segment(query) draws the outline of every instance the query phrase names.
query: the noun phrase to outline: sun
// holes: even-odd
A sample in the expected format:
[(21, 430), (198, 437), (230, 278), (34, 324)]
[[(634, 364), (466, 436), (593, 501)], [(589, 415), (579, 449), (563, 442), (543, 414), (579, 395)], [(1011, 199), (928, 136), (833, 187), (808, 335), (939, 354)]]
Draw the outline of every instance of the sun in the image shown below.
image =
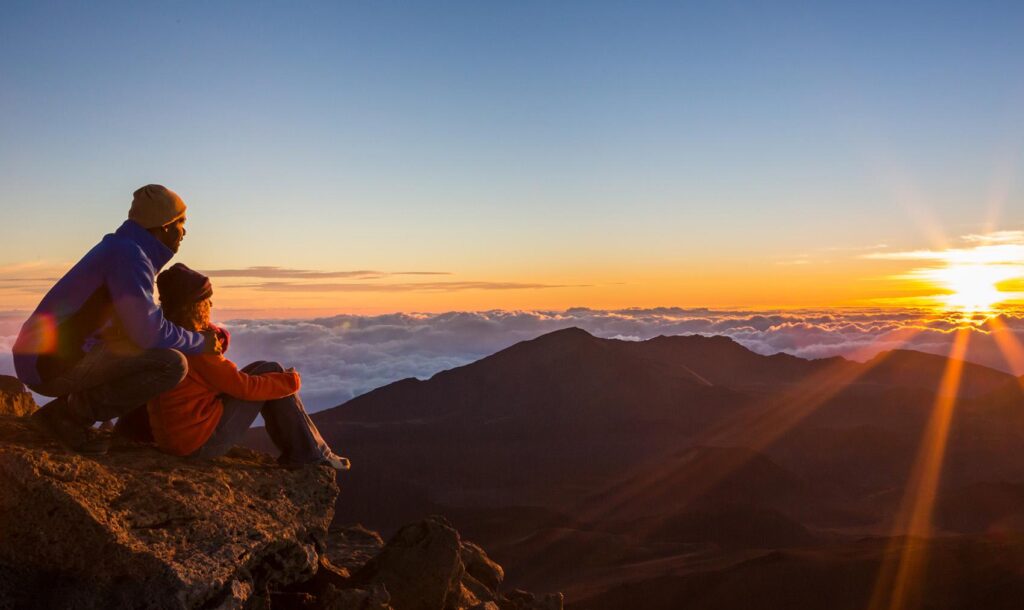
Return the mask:
[(973, 264), (952, 264), (944, 268), (933, 270), (931, 280), (951, 293), (941, 298), (948, 308), (975, 312), (991, 310), (998, 303), (1006, 299), (1008, 295), (1004, 294), (997, 288), (997, 284), (1008, 279), (1008, 270), (999, 265)]

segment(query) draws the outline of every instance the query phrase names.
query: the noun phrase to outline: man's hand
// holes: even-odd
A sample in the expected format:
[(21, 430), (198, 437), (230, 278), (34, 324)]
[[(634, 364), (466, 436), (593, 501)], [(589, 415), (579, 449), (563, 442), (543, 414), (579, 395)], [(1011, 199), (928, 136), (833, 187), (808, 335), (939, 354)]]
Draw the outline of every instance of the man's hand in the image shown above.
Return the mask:
[(214, 330), (205, 330), (201, 332), (205, 339), (202, 354), (221, 354), (223, 350), (219, 336)]

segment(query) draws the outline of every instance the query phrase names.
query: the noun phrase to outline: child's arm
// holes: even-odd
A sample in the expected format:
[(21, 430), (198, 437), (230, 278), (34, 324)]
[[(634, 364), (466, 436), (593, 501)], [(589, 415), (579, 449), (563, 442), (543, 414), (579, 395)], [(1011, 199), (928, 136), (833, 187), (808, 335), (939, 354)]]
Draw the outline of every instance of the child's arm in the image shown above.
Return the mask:
[(239, 371), (235, 364), (218, 354), (189, 357), (189, 368), (219, 392), (239, 399), (256, 401), (277, 399), (294, 394), (300, 389), (301, 380), (297, 372), (278, 372), (250, 375)]

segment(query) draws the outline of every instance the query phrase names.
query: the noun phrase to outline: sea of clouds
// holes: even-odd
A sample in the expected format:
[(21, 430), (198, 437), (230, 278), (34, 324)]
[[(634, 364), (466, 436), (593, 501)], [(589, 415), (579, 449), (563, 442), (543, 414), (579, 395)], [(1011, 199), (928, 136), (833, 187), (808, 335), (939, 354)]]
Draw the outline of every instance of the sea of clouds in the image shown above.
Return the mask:
[[(310, 411), (331, 407), (380, 386), (407, 377), (427, 378), (442, 370), (463, 365), (514, 344), (559, 329), (576, 326), (600, 337), (642, 341), (656, 336), (685, 334), (726, 335), (759, 354), (784, 352), (809, 359), (840, 355), (864, 361), (882, 350), (904, 348), (947, 355), (956, 328), (966, 328), (971, 336), (968, 360), (1024, 375), (1024, 357), (1005, 358), (1005, 345), (982, 319), (904, 309), (844, 309), (785, 311), (749, 311), (673, 308), (606, 310), (577, 308), (561, 311), (496, 311), (429, 314), (343, 315), (309, 319), (238, 319), (224, 322), (233, 335), (227, 356), (241, 365), (256, 360), (274, 360), (299, 370), (303, 377), (303, 396)], [(13, 373), (10, 349), (25, 312), (0, 313), (0, 373)], [(1024, 314), (1004, 314), (998, 317), (1011, 341), (1024, 342)]]

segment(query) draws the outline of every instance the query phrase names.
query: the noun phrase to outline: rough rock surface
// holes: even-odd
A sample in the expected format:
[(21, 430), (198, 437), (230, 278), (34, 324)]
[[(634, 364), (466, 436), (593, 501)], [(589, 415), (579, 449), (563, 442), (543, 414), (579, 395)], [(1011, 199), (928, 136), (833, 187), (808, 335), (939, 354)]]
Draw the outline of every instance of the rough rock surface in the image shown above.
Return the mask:
[[(459, 533), (442, 517), (434, 516), (401, 528), (383, 548), (363, 566), (352, 572), (352, 577), (336, 583), (348, 597), (343, 600), (339, 598), (330, 608), (334, 610), (349, 610), (390, 607), (396, 610), (561, 610), (563, 606), (562, 594), (553, 594), (540, 598), (523, 591), (501, 592), (500, 588), (504, 575), (502, 568), (491, 560), (478, 545), (462, 541)], [(382, 591), (388, 595), (387, 605), (381, 605)]]
[(477, 545), (464, 541), (443, 517), (435, 516), (403, 527), (385, 546), (377, 534), (359, 526), (332, 529), (328, 537), (329, 552), (321, 558), (320, 568), (314, 578), (297, 586), (267, 593), (267, 599), (256, 607), (273, 610), (563, 610), (563, 597), (559, 593), (539, 598), (531, 593), (515, 590), (505, 593), (500, 590), (504, 571)]
[(31, 394), (17, 378), (5, 375), (0, 375), (0, 415), (28, 416), (38, 408)]
[(318, 567), (338, 490), (331, 469), (317, 466), (291, 472), (277, 467), (271, 457), (240, 449), (215, 461), (198, 461), (162, 455), (146, 445), (118, 444), (106, 456), (88, 457), (67, 452), (36, 432), (27, 419), (0, 415), (0, 608), (240, 608), (253, 603), (256, 592), (309, 579)]
[(167, 456), (144, 444), (119, 441), (106, 456), (84, 456), (68, 452), (35, 431), (28, 418), (0, 415), (0, 610), (28, 608), (104, 609), (333, 610), (562, 610), (561, 594), (540, 598), (522, 591), (501, 592), (504, 571), (477, 545), (464, 541), (443, 517), (433, 517), (402, 527), (387, 544), (373, 531), (357, 526), (328, 529), (338, 491), (334, 472), (323, 466), (290, 471), (279, 468), (269, 456), (238, 448), (220, 460), (203, 461)]
[(380, 534), (361, 525), (338, 526), (332, 525), (328, 533), (328, 546), (325, 556), (336, 567), (352, 572), (364, 566), (370, 559), (378, 554), (384, 546), (384, 542)]

